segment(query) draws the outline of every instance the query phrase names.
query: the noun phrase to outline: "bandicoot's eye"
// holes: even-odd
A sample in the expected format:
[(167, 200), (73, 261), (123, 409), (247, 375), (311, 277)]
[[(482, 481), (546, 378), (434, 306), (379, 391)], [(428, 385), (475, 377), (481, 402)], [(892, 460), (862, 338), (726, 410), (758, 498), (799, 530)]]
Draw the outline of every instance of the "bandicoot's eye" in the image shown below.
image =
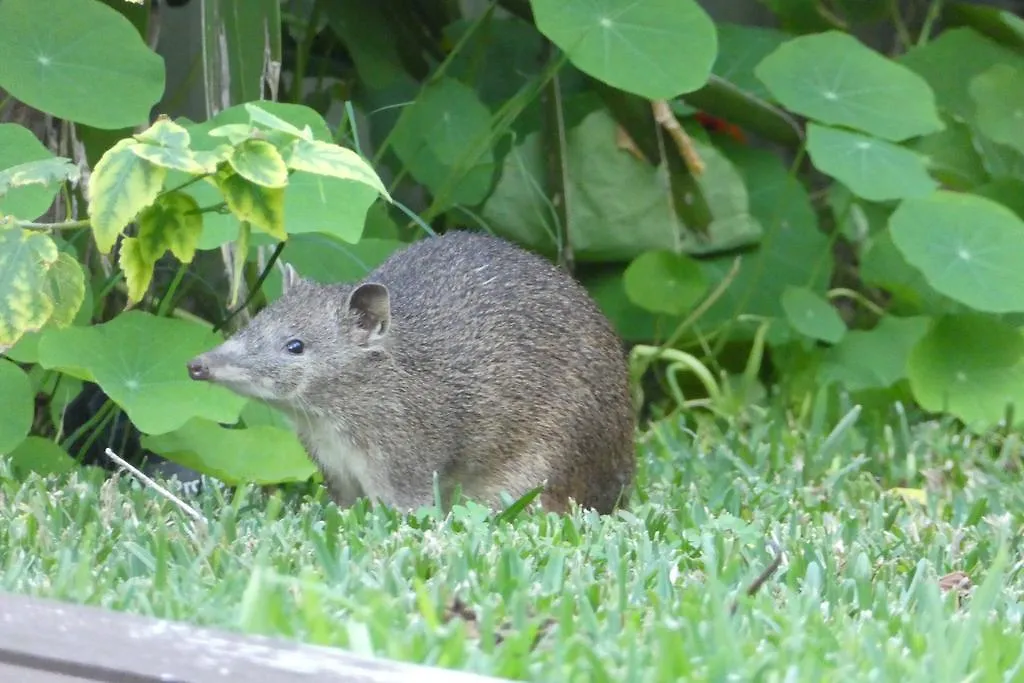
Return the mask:
[(285, 348), (288, 353), (295, 355), (299, 355), (303, 353), (304, 349), (304, 345), (302, 341), (298, 339), (291, 339), (285, 343)]

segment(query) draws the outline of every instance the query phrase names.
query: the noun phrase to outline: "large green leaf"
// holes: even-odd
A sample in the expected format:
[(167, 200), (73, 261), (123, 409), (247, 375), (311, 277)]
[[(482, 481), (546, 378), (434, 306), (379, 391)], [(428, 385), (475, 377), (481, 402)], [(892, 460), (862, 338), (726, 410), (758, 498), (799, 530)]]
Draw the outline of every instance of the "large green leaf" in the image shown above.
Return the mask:
[(8, 453), (22, 442), (28, 434), (31, 427), (35, 408), (33, 387), (29, 378), (21, 368), (6, 359), (0, 358), (0, 403), (4, 408), (0, 415), (0, 455)]
[(714, 74), (724, 79), (749, 94), (764, 100), (772, 100), (771, 94), (765, 86), (754, 74), (755, 66), (792, 36), (786, 33), (772, 28), (725, 23), (719, 23), (717, 27), (718, 41), (718, 52), (713, 70)]
[(76, 460), (71, 457), (53, 440), (37, 436), (30, 436), (20, 443), (10, 454), (11, 467), (16, 477), (23, 478), (31, 472), (44, 476), (69, 472), (78, 467)]
[[(52, 159), (53, 155), (42, 144), (31, 131), (21, 125), (4, 123), (0, 127), (0, 172), (28, 162)], [(59, 188), (59, 181), (50, 185), (36, 184), (12, 188), (0, 196), (0, 215), (12, 215), (24, 220), (35, 220), (49, 209)]]
[(58, 248), (52, 239), (44, 233), (24, 230), (20, 228), (2, 228), (0, 232), (0, 351), (15, 343), (24, 333), (41, 329), (49, 320), (53, 312), (54, 303), (49, 293), (48, 271), (58, 259)]
[(1007, 145), (1024, 154), (1024, 69), (1005, 64), (997, 64), (973, 78), (969, 86), (969, 92), (976, 105), (977, 125), (982, 132), (995, 142)]
[(936, 108), (935, 97), (927, 82), (909, 69), (880, 55), (846, 33), (828, 31), (823, 33), (798, 37), (782, 45), (756, 67), (755, 73), (779, 103), (792, 111), (827, 124), (849, 127), (890, 141), (899, 141), (941, 130), (943, 125)]
[(215, 477), (231, 485), (249, 483), (262, 485), (307, 480), (315, 473), (316, 469), (293, 432), (279, 427), (264, 425), (241, 428), (225, 428), (210, 420), (193, 418), (175, 431), (159, 435), (142, 437), (143, 447), (185, 466)]
[(128, 311), (101, 325), (47, 330), (39, 343), (39, 362), (43, 367), (60, 370), (82, 379), (96, 382), (111, 399), (115, 401), (143, 433), (162, 434), (179, 428), (192, 418), (201, 416), (224, 423), (236, 423), (245, 400), (226, 389), (212, 384), (192, 381), (185, 370), (187, 361), (221, 342), (222, 338), (200, 325), (177, 319), (158, 317), (138, 311)]
[(692, 0), (530, 0), (537, 28), (556, 45), (566, 52), (571, 62), (582, 71), (614, 87), (651, 99), (668, 99), (697, 89), (706, 83), (716, 56), (717, 42), (714, 24), (702, 7)]
[(0, 85), (19, 100), (57, 117), (103, 129), (127, 128), (147, 122), (152, 106), (163, 96), (165, 79), (163, 59), (146, 46), (136, 28), (119, 12), (95, 0), (3, 0), (0, 6)]
[(928, 195), (938, 188), (938, 183), (930, 177), (925, 167), (925, 159), (913, 151), (892, 143), (856, 133), (811, 123), (807, 127), (807, 151), (817, 169), (843, 183), (858, 196), (873, 201), (883, 201)]
[[(296, 268), (301, 276), (321, 283), (354, 282), (360, 280), (397, 250), (404, 247), (405, 243), (395, 240), (364, 238), (352, 245), (330, 235), (301, 234), (290, 236), (281, 258)], [(264, 291), (270, 300), (278, 299), (282, 290), (282, 276), (280, 270), (275, 268), (271, 272), (264, 285)]]
[(839, 382), (848, 392), (888, 388), (907, 377), (907, 364), (911, 351), (928, 329), (931, 319), (925, 316), (904, 318), (884, 316), (872, 330), (850, 330), (837, 345), (826, 350), (819, 375), (824, 383)]
[(435, 196), (447, 191), (448, 196), (443, 206), (458, 204), (475, 205), (484, 199), (490, 189), (494, 158), (490, 143), (490, 112), (471, 88), (451, 78), (442, 78), (429, 84), (415, 101), (403, 110), (392, 132), (393, 150), (413, 177), (426, 185)]
[[(939, 105), (960, 119), (974, 122), (975, 106), (969, 92), (970, 84), (973, 78), (997, 64), (1006, 64), (1019, 68), (1024, 65), (1024, 57), (1012, 50), (1008, 49), (968, 28), (957, 28), (944, 31), (934, 39), (913, 48), (901, 57), (899, 61), (925, 78), (934, 92)], [(900, 94), (900, 107), (909, 102)]]
[(1020, 330), (991, 316), (975, 314), (941, 317), (912, 350), (908, 364), (908, 373), (912, 390), (916, 399), (925, 410), (951, 413), (976, 430), (995, 426), (1005, 414), (1008, 403), (1017, 406), (1016, 414), (1021, 415), (1020, 405), (1024, 402), (1024, 338)]
[(1024, 222), (1008, 208), (989, 199), (968, 194), (940, 191), (928, 197), (905, 200), (890, 218), (892, 240), (910, 264), (921, 271), (928, 282), (935, 290), (977, 310), (996, 313), (1024, 312), (1024, 226)]

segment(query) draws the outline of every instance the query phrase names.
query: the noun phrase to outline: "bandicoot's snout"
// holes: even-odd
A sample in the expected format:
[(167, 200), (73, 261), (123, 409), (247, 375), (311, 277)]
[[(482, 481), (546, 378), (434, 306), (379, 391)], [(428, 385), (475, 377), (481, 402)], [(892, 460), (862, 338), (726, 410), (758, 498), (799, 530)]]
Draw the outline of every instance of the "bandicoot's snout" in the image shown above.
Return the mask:
[(187, 368), (189, 376), (194, 380), (201, 381), (210, 380), (210, 372), (209, 367), (202, 356), (194, 358), (187, 363)]

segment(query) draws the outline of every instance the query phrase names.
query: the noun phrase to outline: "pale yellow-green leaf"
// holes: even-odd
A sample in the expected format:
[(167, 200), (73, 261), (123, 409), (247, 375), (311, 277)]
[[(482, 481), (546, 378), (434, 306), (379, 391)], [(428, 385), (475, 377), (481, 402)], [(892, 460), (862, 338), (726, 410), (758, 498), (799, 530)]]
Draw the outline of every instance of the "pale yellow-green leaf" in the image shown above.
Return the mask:
[(286, 163), (289, 168), (316, 174), (361, 182), (373, 188), (389, 201), (392, 200), (379, 176), (368, 162), (352, 150), (334, 144), (316, 140), (311, 141), (299, 139), (288, 148)]
[(252, 122), (261, 124), (266, 127), (286, 134), (292, 136), (308, 140), (312, 140), (313, 136), (312, 132), (308, 125), (301, 130), (284, 120), (270, 113), (253, 103), (245, 103), (244, 106), (250, 116)]
[(196, 175), (208, 172), (206, 167), (194, 158), (193, 154), (187, 149), (179, 149), (147, 144), (141, 144), (131, 147), (133, 153), (140, 158), (163, 168), (177, 170)]
[(227, 138), (232, 145), (236, 145), (241, 142), (250, 138), (255, 130), (250, 124), (234, 123), (236, 124), (227, 124), (213, 128), (206, 134), (212, 137), (222, 137)]
[(255, 227), (282, 241), (287, 239), (284, 223), (284, 188), (268, 188), (253, 183), (239, 175), (232, 173), (226, 173), (217, 177), (217, 183), (231, 212), (241, 221), (248, 221)]
[(249, 139), (236, 146), (228, 161), (238, 174), (254, 183), (269, 188), (284, 188), (288, 182), (288, 172), (287, 167), (276, 147), (267, 141), (254, 139)]
[(47, 271), (58, 258), (58, 248), (52, 239), (44, 233), (16, 228), (0, 229), (0, 349), (10, 348), (26, 332), (39, 330), (46, 324), (53, 312), (53, 302), (47, 294)]
[(192, 152), (192, 158), (201, 165), (206, 173), (213, 173), (217, 172), (219, 164), (228, 160), (233, 153), (234, 149), (231, 145), (223, 144), (209, 151), (201, 150)]
[(120, 250), (119, 264), (124, 273), (128, 291), (129, 304), (137, 303), (142, 300), (151, 283), (154, 267), (154, 263), (148, 260), (143, 252), (140, 241), (136, 238), (126, 237), (122, 242)]
[(239, 227), (239, 234), (234, 245), (233, 274), (231, 285), (229, 301), (229, 307), (234, 307), (238, 305), (241, 284), (244, 274), (244, 267), (248, 257), (251, 234), (250, 222), (242, 221)]
[(134, 136), (138, 141), (153, 145), (183, 150), (188, 149), (190, 142), (190, 135), (185, 128), (162, 115), (154, 124), (144, 131)]
[(47, 273), (48, 293), (53, 304), (53, 308), (48, 322), (58, 327), (65, 327), (73, 323), (85, 298), (86, 290), (85, 275), (80, 264), (73, 255), (67, 252), (60, 252), (57, 259), (50, 267)]
[(154, 264), (169, 249), (181, 262), (188, 263), (193, 259), (203, 226), (199, 205), (193, 197), (180, 190), (158, 197), (155, 203), (143, 211), (138, 217), (139, 231), (138, 237), (140, 252), (144, 259)]
[(46, 159), (22, 163), (4, 170), (0, 172), (0, 196), (5, 195), (11, 188), (35, 184), (46, 186), (66, 181), (77, 182), (80, 176), (79, 168), (69, 159), (62, 157), (54, 157)]
[(153, 202), (161, 190), (166, 174), (165, 169), (137, 156), (130, 148), (142, 144), (131, 138), (120, 141), (104, 154), (94, 168), (89, 185), (89, 209), (92, 228), (97, 245), (101, 253), (108, 254), (126, 225), (144, 208)]

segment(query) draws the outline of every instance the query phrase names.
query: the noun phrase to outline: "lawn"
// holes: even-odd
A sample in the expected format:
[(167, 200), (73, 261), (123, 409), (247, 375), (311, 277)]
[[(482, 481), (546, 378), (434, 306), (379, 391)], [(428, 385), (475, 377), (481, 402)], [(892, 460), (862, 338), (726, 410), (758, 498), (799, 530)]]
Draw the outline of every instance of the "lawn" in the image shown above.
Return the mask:
[[(1024, 495), (1019, 469), (1020, 440), (979, 439), (937, 422), (911, 428), (898, 421), (866, 440), (851, 429), (829, 434), (762, 416), (727, 428), (708, 422), (695, 432), (663, 422), (640, 439), (640, 490), (629, 511), (605, 517), (583, 512), (564, 517), (528, 512), (497, 521), (476, 507), (458, 507), (446, 517), (427, 510), (409, 520), (362, 505), (343, 512), (317, 498), (228, 491), (211, 486), (189, 501), (210, 523), (197, 526), (165, 499), (125, 477), (104, 481), (94, 472), (19, 484), (4, 475), (0, 490), (0, 589), (251, 632), (273, 634), (390, 658), (536, 681), (1024, 681), (1020, 540)], [(751, 598), (744, 591), (773, 560), (772, 543), (784, 549), (781, 566)]]

